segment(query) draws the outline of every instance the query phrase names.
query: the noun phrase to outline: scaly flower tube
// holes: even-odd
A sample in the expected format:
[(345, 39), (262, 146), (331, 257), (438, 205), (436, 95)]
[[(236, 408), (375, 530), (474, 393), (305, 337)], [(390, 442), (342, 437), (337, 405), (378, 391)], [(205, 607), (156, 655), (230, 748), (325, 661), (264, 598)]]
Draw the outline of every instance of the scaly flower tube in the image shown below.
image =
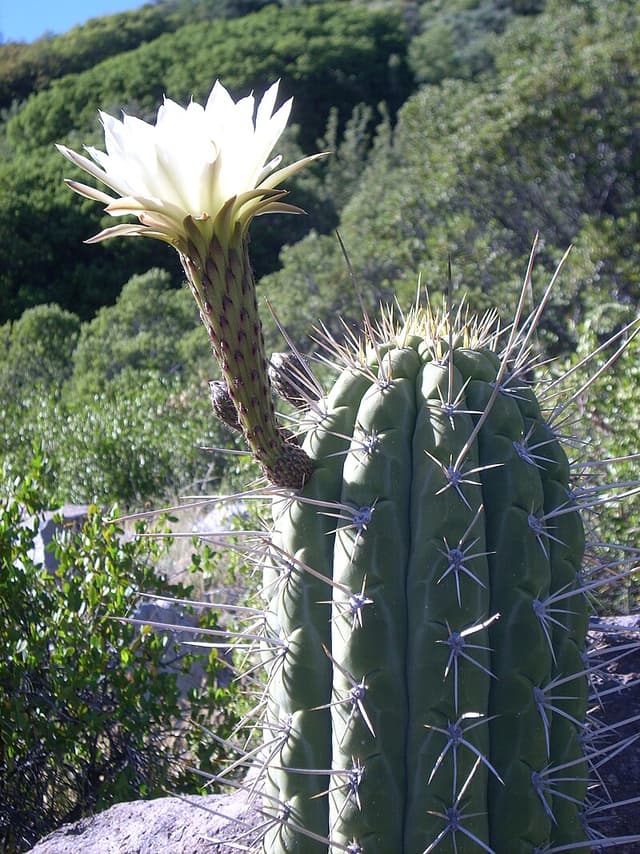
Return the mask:
[(78, 194), (105, 204), (105, 211), (113, 216), (135, 215), (139, 223), (123, 223), (106, 229), (86, 241), (92, 243), (119, 236), (150, 237), (167, 242), (177, 250), (247, 442), (271, 483), (294, 488), (301, 486), (310, 473), (310, 464), (300, 448), (288, 441), (277, 422), (272, 400), (255, 286), (247, 251), (247, 230), (255, 215), (280, 212), (299, 213), (300, 209), (283, 201), (286, 191), (276, 186), (322, 154), (316, 154), (279, 169), (281, 157), (269, 158), (291, 115), (291, 99), (274, 112), (278, 89), (277, 81), (266, 91), (256, 110), (253, 95), (234, 101), (222, 85), (216, 81), (205, 107), (193, 102), (185, 108), (166, 98), (159, 110), (155, 126), (126, 114), (121, 121), (101, 111), (107, 153), (87, 146), (90, 159), (58, 144), (57, 149), (70, 161), (110, 188), (115, 196), (75, 180), (65, 181)]

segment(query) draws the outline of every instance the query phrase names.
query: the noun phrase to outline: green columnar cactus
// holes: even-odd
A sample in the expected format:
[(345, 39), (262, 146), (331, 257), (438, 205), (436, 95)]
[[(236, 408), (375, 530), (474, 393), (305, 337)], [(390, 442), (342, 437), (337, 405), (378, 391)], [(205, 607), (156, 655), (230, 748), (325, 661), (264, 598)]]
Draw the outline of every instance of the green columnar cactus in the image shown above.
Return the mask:
[(530, 342), (542, 309), (519, 323), (531, 269), (506, 343), (493, 314), (480, 322), (416, 309), (398, 329), (389, 315), (355, 347), (331, 341), (342, 370), (330, 394), (318, 399), (299, 353), (272, 362), (275, 387), (306, 407), (297, 430), (283, 431), (275, 413), (247, 247), (247, 227), (257, 213), (295, 211), (274, 187), (310, 159), (273, 172), (280, 160), (266, 161), (287, 120), (290, 103), (274, 113), (276, 86), (263, 97), (254, 123), (252, 97), (235, 103), (217, 83), (205, 109), (193, 103), (185, 110), (166, 100), (155, 127), (125, 117), (121, 123), (103, 114), (107, 154), (89, 148), (93, 162), (63, 147), (61, 153), (115, 191), (115, 197), (71, 180), (71, 188), (104, 204), (111, 215), (135, 214), (140, 223), (106, 229), (94, 241), (117, 235), (148, 236), (168, 242), (177, 249), (223, 376), (211, 386), (213, 409), (231, 427), (242, 431), (274, 494), (274, 525), (263, 560), (265, 612), (256, 655), (267, 671), (265, 695), (256, 712), (265, 745), (240, 755), (260, 760), (248, 786), (263, 799), (262, 850), (268, 854), (550, 854), (610, 848), (623, 838), (600, 839), (590, 825), (589, 777), (606, 755), (607, 745), (590, 737), (589, 690), (595, 669), (586, 651), (589, 588), (582, 575), (585, 540), (579, 502), (571, 488), (569, 461), (554, 426), (559, 411), (544, 414), (528, 380)]
[(570, 491), (567, 458), (523, 376), (491, 349), (497, 338), (474, 326), (454, 331), (460, 341), (450, 350), (439, 322), (425, 314), (375, 351), (367, 364), (347, 365), (302, 445), (314, 464), (314, 474), (297, 497), (277, 503), (269, 572), (271, 622), (281, 646), (272, 663), (269, 680), (271, 756), (267, 768), (275, 822), (265, 847), (268, 852), (310, 851), (387, 852), (543, 852), (565, 844), (582, 851), (588, 838), (582, 815), (588, 777), (582, 744), (588, 686), (583, 655), (587, 624), (587, 604), (579, 576), (584, 542), (581, 520)]

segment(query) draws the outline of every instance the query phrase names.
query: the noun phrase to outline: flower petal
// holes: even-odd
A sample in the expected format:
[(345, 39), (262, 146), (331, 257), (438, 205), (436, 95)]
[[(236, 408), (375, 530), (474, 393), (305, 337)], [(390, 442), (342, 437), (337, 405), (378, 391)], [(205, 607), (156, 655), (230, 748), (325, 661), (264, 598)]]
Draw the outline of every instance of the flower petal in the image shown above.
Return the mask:
[(77, 166), (92, 175), (115, 191), (121, 193), (124, 189), (122, 185), (114, 181), (106, 172), (95, 165), (87, 158), (62, 145), (56, 144), (56, 148), (69, 160)]
[(260, 187), (272, 187), (276, 184), (287, 179), (313, 161), (324, 158), (331, 153), (326, 151), (308, 156), (285, 167), (273, 173), (261, 182)]
[(144, 226), (132, 224), (120, 224), (103, 230), (84, 242), (88, 244), (96, 243), (113, 237), (124, 236), (144, 236), (148, 231)]
[[(74, 164), (114, 191), (116, 197), (74, 180), (67, 181), (71, 189), (83, 196), (103, 203), (111, 216), (137, 216), (141, 223), (108, 229), (94, 237), (92, 242), (120, 235), (153, 236), (170, 242), (183, 241), (193, 245), (193, 228), (201, 235), (205, 247), (217, 228), (229, 236), (237, 225), (244, 229), (255, 215), (271, 212), (299, 212), (298, 208), (281, 202), (284, 191), (276, 189), (277, 185), (320, 156), (314, 155), (280, 169), (281, 156), (272, 156), (273, 149), (284, 130), (291, 112), (291, 98), (276, 110), (279, 85), (278, 80), (268, 88), (257, 105), (252, 93), (236, 102), (220, 82), (216, 81), (204, 107), (192, 101), (185, 109), (167, 97), (158, 110), (155, 125), (124, 113), (122, 120), (100, 111), (100, 118), (104, 129), (105, 151), (87, 146), (88, 158), (59, 144), (58, 150)], [(184, 222), (192, 223), (187, 230)]]
[(107, 205), (116, 200), (113, 197), (97, 189), (79, 182), (74, 181), (70, 179), (65, 179), (65, 184), (78, 194), (89, 199), (102, 202)]

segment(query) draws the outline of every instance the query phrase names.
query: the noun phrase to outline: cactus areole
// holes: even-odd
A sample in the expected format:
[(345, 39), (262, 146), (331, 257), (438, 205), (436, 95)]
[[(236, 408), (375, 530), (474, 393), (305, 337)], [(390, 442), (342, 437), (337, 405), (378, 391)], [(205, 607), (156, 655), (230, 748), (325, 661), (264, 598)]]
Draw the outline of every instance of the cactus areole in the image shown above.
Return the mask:
[(493, 337), (474, 324), (443, 334), (443, 323), (424, 313), (394, 338), (371, 349), (367, 362), (346, 367), (308, 425), (303, 447), (313, 463), (313, 474), (299, 495), (275, 502), (271, 556), (264, 575), (275, 651), (269, 675), (269, 719), (266, 810), (275, 818), (264, 847), (267, 852), (340, 852), (371, 854), (484, 851), (499, 854), (535, 854), (567, 845), (570, 851), (589, 848), (583, 814), (588, 775), (582, 742), (588, 689), (583, 654), (588, 618), (580, 577), (584, 540), (582, 522), (570, 493), (568, 459), (519, 370), (487, 346)]

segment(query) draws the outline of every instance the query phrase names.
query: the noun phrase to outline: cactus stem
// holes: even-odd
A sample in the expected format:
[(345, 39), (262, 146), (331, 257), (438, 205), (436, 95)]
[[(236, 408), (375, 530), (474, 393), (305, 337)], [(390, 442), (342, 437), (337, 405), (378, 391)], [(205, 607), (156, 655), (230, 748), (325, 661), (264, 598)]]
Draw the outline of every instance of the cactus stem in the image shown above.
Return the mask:
[[(324, 794), (328, 794), (335, 795), (342, 792), (345, 793), (341, 806), (336, 815), (333, 824), (334, 827), (339, 826), (347, 809), (353, 805), (360, 812), (362, 808), (360, 793), (360, 786), (364, 777), (365, 769), (363, 765), (357, 760), (353, 758), (351, 767), (344, 769), (333, 769), (328, 773), (332, 776), (337, 776), (345, 781), (336, 786), (331, 786)], [(351, 850), (348, 845), (346, 850)], [(330, 836), (334, 833), (332, 829)]]
[[(549, 559), (549, 555), (548, 550), (543, 541), (543, 537), (566, 548), (566, 544), (557, 537), (550, 533), (549, 529), (546, 523), (553, 514), (536, 514), (532, 511), (527, 518), (528, 525), (530, 529), (534, 534), (541, 548), (546, 559)], [(574, 513), (577, 508), (573, 508)]]
[(325, 575), (307, 564), (303, 561), (290, 555), (283, 549), (278, 546), (274, 543), (271, 547), (274, 552), (281, 555), (283, 562), (289, 564), (292, 569), (295, 568), (327, 584), (330, 588), (338, 590), (347, 596), (351, 596), (351, 590), (346, 586)]
[[(482, 515), (484, 509), (484, 505), (480, 504), (474, 516), (463, 534), (460, 538), (457, 545), (458, 549), (462, 549), (462, 547), (470, 533)], [(478, 537), (464, 550), (466, 554), (467, 550), (478, 542)], [(478, 554), (469, 557), (469, 559), (481, 556), (479, 552)], [(449, 548), (445, 537), (445, 545)]]
[[(583, 724), (576, 718), (572, 716), (556, 705), (545, 693), (554, 683), (551, 683), (543, 689), (535, 685), (533, 689), (534, 703), (541, 719), (544, 731), (547, 754), (547, 758), (551, 755), (550, 738), (551, 716), (556, 714), (568, 720), (579, 730), (583, 730)], [(553, 698), (553, 700), (571, 700), (575, 702), (578, 698), (574, 696), (561, 696)], [(574, 679), (583, 673), (579, 674), (572, 674), (571, 678)]]
[(526, 384), (514, 385), (514, 380), (516, 379), (513, 374), (509, 374), (499, 384), (498, 381), (489, 383), (489, 386), (493, 388), (499, 394), (505, 395), (517, 400), (526, 400), (526, 395), (517, 393), (529, 387)]
[(550, 439), (530, 445), (529, 441), (534, 428), (532, 426), (529, 432), (520, 439), (513, 442), (513, 446), (519, 457), (529, 464), (539, 469), (543, 470), (546, 464), (551, 464), (553, 460), (535, 453), (536, 450), (554, 441)]
[(333, 505), (340, 508), (340, 512), (336, 513), (325, 512), (324, 515), (331, 516), (336, 518), (341, 521), (345, 521), (346, 524), (331, 530), (327, 533), (333, 534), (353, 528), (356, 532), (356, 536), (354, 540), (354, 549), (358, 545), (362, 535), (367, 529), (373, 515), (377, 501), (377, 499), (370, 505), (365, 505), (358, 507), (353, 507), (347, 504)]
[(379, 447), (382, 436), (374, 429), (368, 431), (358, 424), (356, 424), (352, 440), (352, 446), (350, 450), (353, 453), (360, 451), (367, 458), (372, 457)]
[[(550, 779), (555, 776), (558, 780), (563, 779), (573, 779), (577, 781), (582, 781), (586, 782), (586, 778), (581, 777), (569, 778), (564, 777), (562, 778), (557, 777), (558, 774), (576, 766), (583, 767), (585, 760), (590, 760), (590, 756), (580, 756), (567, 762), (557, 765), (546, 765), (541, 771), (537, 772), (541, 779)], [(632, 740), (634, 741), (639, 737), (633, 735)], [(606, 759), (598, 764), (605, 764), (606, 760)], [(622, 745), (615, 745), (616, 749)], [(606, 752), (606, 750), (599, 752), (601, 753)]]
[(543, 779), (542, 775), (535, 771), (531, 773), (531, 781), (533, 788), (541, 803), (545, 813), (554, 825), (558, 824), (547, 798), (551, 799), (559, 795), (558, 790), (554, 789), (549, 782)]
[(345, 781), (335, 785), (331, 785), (325, 790), (319, 793), (316, 797), (322, 797), (339, 791), (346, 790), (358, 808), (361, 809), (359, 788), (365, 773), (365, 769), (358, 759), (353, 758), (351, 767), (343, 769), (337, 768), (325, 769), (318, 772), (333, 778), (343, 779)]
[(472, 507), (462, 492), (462, 485), (468, 485), (481, 487), (480, 480), (469, 479), (469, 476), (475, 474), (494, 468), (501, 467), (501, 463), (486, 465), (463, 470), (463, 461), (454, 463), (451, 457), (448, 464), (444, 463), (425, 449), (424, 453), (430, 459), (439, 467), (447, 482), (435, 495), (440, 495), (450, 488), (453, 487), (456, 492), (467, 508), (471, 511)]
[(568, 631), (568, 626), (560, 620), (552, 616), (550, 612), (567, 615), (575, 615), (577, 612), (564, 609), (547, 609), (544, 604), (537, 598), (533, 600), (532, 605), (534, 612), (539, 621), (550, 651), (554, 665), (557, 664), (557, 660), (552, 638), (553, 625), (563, 631)]
[(579, 806), (583, 805), (581, 800), (576, 799), (557, 786), (566, 783), (588, 783), (588, 776), (554, 776), (567, 768), (577, 764), (584, 765), (584, 757), (580, 755), (579, 759), (553, 767), (549, 765), (540, 771), (531, 771), (531, 778), (532, 787), (542, 803), (544, 811), (553, 823), (557, 824), (552, 810), (546, 798), (559, 798), (574, 803)]
[(365, 596), (367, 578), (364, 574), (360, 592), (358, 593), (353, 593), (343, 585), (335, 584), (337, 588), (342, 590), (346, 597), (346, 601), (333, 600), (332, 602), (323, 602), (319, 604), (333, 604), (335, 609), (336, 613), (331, 619), (333, 623), (340, 619), (351, 618), (351, 631), (363, 627), (363, 612), (365, 607), (374, 603), (375, 601)]
[(347, 785), (350, 797), (356, 805), (358, 809), (361, 809), (360, 793), (359, 789), (363, 779), (365, 771), (364, 767), (357, 759), (353, 759), (351, 768), (347, 769)]
[(364, 596), (366, 581), (366, 576), (364, 577), (361, 593), (352, 595), (349, 600), (348, 604), (349, 610), (352, 620), (352, 632), (356, 627), (363, 628), (363, 610), (365, 606), (373, 604), (373, 600)]
[[(563, 685), (580, 680), (585, 676), (590, 675), (594, 670), (588, 667), (583, 670), (571, 671), (565, 676), (559, 676), (551, 680), (543, 687), (539, 687), (533, 690), (538, 690), (545, 694)], [(574, 695), (568, 696), (554, 695), (551, 699), (558, 700), (571, 700), (575, 701), (577, 699)], [(576, 726), (580, 729), (584, 729), (585, 724), (576, 722)]]
[(350, 691), (348, 696), (345, 700), (330, 704), (336, 706), (347, 703), (351, 703), (351, 710), (349, 714), (348, 722), (340, 742), (341, 747), (350, 723), (354, 720), (361, 718), (374, 739), (376, 737), (375, 730), (364, 705), (364, 701), (367, 689), (365, 682), (365, 676), (359, 683), (355, 683)]
[[(328, 838), (312, 831), (292, 819), (293, 813), (293, 808), (291, 803), (287, 802), (283, 803), (279, 801), (279, 815), (271, 817), (271, 829), (280, 825), (281, 827), (285, 825), (292, 831), (310, 840), (326, 845), (331, 842)], [(342, 846), (337, 846), (346, 851)]]
[[(463, 409), (461, 405), (465, 398), (466, 391), (472, 378), (467, 378), (456, 397), (452, 399), (452, 394), (448, 389), (447, 400), (444, 399), (440, 387), (437, 390), (440, 401), (439, 410), (448, 418), (451, 428), (455, 430), (454, 419), (455, 415), (466, 415), (479, 416), (481, 413), (475, 410)], [(449, 383), (451, 383), (456, 374), (450, 370), (447, 378)]]

